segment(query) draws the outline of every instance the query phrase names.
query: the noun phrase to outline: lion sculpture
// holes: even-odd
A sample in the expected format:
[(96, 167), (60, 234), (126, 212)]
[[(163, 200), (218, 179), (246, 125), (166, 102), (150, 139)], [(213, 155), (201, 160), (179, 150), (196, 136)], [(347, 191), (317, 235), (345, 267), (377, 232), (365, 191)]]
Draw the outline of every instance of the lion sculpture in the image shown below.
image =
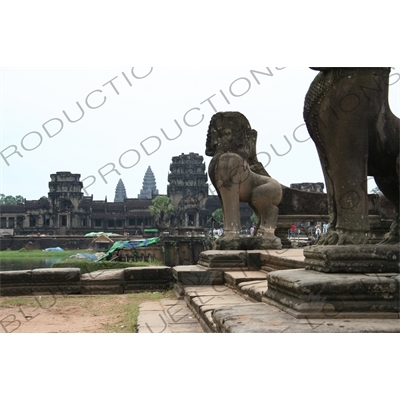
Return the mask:
[[(217, 191), (222, 207), (224, 218), (224, 233), (216, 248), (223, 249), (241, 249), (245, 250), (255, 248), (282, 248), (280, 239), (275, 236), (278, 214), (278, 205), (282, 198), (282, 188), (278, 181), (271, 178), (257, 159), (256, 148), (257, 132), (251, 128), (249, 122), (245, 116), (238, 112), (219, 112), (212, 117), (208, 131), (206, 146), (206, 155), (212, 157), (208, 170), (211, 181)], [(239, 234), (241, 230), (240, 215), (240, 202), (247, 202), (257, 216), (258, 220), (253, 239), (247, 238), (240, 239)]]
[(395, 205), (396, 217), (382, 244), (397, 244), (399, 240), (399, 133), (400, 121), (390, 110), (388, 98), (390, 68), (348, 68), (312, 67), (320, 72), (312, 83), (305, 99), (304, 117), (309, 133), (317, 148), (327, 187), (330, 224), (328, 232), (321, 236), (317, 244), (328, 245), (365, 244), (368, 240), (369, 225), (368, 216), (367, 176), (373, 176), (378, 187), (391, 203)]

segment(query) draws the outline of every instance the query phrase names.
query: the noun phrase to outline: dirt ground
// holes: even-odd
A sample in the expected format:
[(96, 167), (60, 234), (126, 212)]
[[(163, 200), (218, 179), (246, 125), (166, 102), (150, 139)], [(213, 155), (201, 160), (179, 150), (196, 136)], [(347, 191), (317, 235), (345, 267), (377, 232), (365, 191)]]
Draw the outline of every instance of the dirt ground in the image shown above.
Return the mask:
[(135, 332), (138, 312), (140, 303), (144, 301), (155, 300), (165, 297), (171, 297), (171, 293), (142, 293), (114, 295), (85, 296), (81, 295), (57, 296), (0, 297), (0, 333), (78, 333)]

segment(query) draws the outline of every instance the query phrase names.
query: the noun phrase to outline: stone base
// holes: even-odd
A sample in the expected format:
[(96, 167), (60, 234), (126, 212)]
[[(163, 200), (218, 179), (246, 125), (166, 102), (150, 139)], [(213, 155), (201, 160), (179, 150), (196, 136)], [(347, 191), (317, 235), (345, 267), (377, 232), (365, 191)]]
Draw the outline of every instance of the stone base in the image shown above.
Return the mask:
[(306, 269), (323, 272), (332, 273), (400, 273), (400, 245), (347, 245), (345, 246), (312, 246), (304, 251)]
[(173, 280), (172, 277), (172, 268), (163, 266), (160, 267), (153, 266), (149, 267), (131, 267), (123, 269), (124, 283), (124, 293), (130, 293), (142, 291), (164, 290), (168, 290), (171, 286)]
[(113, 270), (103, 270), (97, 271), (90, 273), (83, 274), (81, 278), (81, 293), (89, 295), (106, 294), (122, 294), (124, 291), (124, 269), (117, 269)]
[(297, 318), (391, 318), (398, 319), (400, 311), (399, 301), (400, 279), (400, 274), (327, 274), (309, 270), (301, 269), (297, 270), (276, 271), (268, 274), (268, 289), (262, 299), (266, 303), (276, 306)]
[(216, 250), (257, 250), (278, 249), (282, 249), (282, 245), (281, 241), (278, 237), (258, 236), (248, 236), (244, 237), (238, 236), (231, 236), (227, 235), (219, 238), (216, 242)]
[(183, 285), (195, 286), (204, 285), (219, 285), (224, 284), (224, 276), (222, 271), (214, 270), (210, 270), (206, 268), (199, 266), (191, 265), (193, 266), (177, 266), (172, 268), (172, 271), (175, 282), (179, 283)]
[(263, 252), (262, 251), (252, 250), (247, 251), (233, 250), (209, 250), (200, 253), (198, 263), (197, 265), (208, 269), (217, 270), (238, 270), (242, 271), (249, 270), (260, 270), (262, 263), (261, 257)]

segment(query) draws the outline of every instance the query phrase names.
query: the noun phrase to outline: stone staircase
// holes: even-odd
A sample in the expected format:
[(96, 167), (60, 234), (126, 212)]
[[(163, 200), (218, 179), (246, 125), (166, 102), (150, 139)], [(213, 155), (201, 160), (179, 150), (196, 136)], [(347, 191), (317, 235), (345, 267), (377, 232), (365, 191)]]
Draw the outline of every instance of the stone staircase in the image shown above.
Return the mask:
[[(285, 251), (272, 251), (263, 253), (251, 251), (233, 252), (203, 252), (197, 265), (172, 267), (172, 272), (175, 283), (175, 291), (178, 299), (183, 300), (201, 326), (204, 332), (213, 333), (343, 333), (380, 332), (400, 332), (400, 319), (370, 318), (349, 318), (344, 315), (337, 315), (334, 319), (328, 316), (307, 318), (298, 317), (284, 307), (278, 307), (268, 303), (267, 299), (263, 296), (268, 287), (267, 275), (272, 271), (290, 269), (296, 269), (302, 271), (304, 267), (303, 249), (292, 249)], [(314, 298), (313, 303), (317, 307), (323, 305), (324, 299)]]

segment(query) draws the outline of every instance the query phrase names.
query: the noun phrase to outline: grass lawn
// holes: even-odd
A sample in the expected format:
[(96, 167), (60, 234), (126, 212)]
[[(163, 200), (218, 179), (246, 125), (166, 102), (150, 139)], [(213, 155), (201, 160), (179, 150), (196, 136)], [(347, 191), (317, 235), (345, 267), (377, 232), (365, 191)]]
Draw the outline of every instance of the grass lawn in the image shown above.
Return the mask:
[(79, 253), (89, 253), (93, 254), (93, 251), (83, 250), (77, 250), (55, 251), (31, 250), (26, 250), (10, 251), (6, 250), (4, 251), (0, 251), (0, 259), (35, 258), (46, 258), (59, 257), (66, 258), (72, 255)]

